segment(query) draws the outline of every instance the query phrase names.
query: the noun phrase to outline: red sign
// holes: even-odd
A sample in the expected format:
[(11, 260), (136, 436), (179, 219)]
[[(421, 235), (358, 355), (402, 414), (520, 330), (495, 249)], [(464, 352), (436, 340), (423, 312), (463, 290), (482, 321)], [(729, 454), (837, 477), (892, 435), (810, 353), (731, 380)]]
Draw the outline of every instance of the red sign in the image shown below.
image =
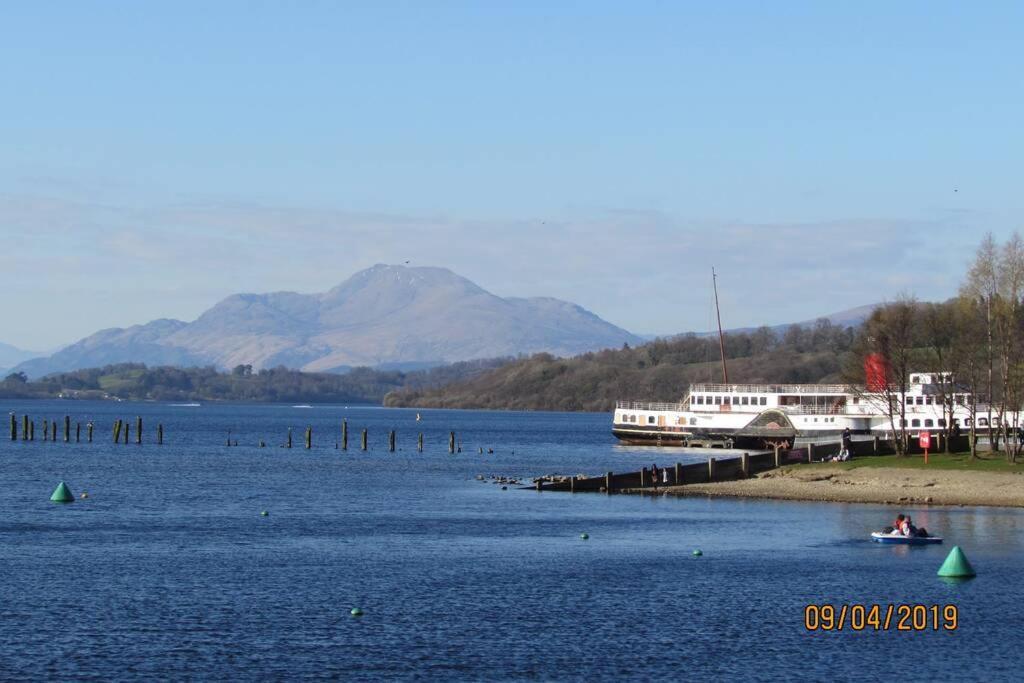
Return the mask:
[(921, 448), (927, 450), (930, 446), (930, 432), (924, 431), (919, 433), (919, 444)]

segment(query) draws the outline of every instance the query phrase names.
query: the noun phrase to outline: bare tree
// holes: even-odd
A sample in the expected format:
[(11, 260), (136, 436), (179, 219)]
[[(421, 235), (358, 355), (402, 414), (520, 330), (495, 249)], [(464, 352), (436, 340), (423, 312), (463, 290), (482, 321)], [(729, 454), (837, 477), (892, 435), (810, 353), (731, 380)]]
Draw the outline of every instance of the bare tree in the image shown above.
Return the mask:
[(878, 393), (870, 392), (865, 394), (868, 399), (881, 402), (880, 408), (887, 415), (897, 455), (905, 455), (908, 441), (906, 411), (906, 395), (908, 391), (914, 343), (914, 333), (918, 315), (918, 306), (911, 296), (903, 296), (895, 302), (876, 309), (865, 323), (862, 334), (864, 350), (877, 354), (884, 358), (889, 371), (882, 391)]
[(992, 426), (992, 412), (991, 407), (994, 400), (993, 353), (994, 320), (993, 309), (999, 290), (998, 264), (999, 258), (997, 246), (992, 234), (988, 233), (983, 239), (977, 250), (966, 280), (961, 289), (962, 295), (978, 300), (984, 306), (985, 312), (987, 384), (988, 394), (988, 413), (987, 420), (990, 449), (994, 451), (997, 447)]

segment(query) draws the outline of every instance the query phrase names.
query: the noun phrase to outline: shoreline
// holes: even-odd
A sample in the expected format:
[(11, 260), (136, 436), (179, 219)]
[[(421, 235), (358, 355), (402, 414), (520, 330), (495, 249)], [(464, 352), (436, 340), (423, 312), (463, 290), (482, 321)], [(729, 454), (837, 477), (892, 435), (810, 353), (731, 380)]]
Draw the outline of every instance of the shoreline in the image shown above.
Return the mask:
[[(709, 483), (662, 487), (656, 491), (662, 495), (739, 497), (778, 500), (899, 505), (973, 506), (1024, 508), (1024, 478), (1017, 473), (961, 471), (865, 466), (851, 469), (829, 466), (808, 469), (795, 465), (767, 471), (746, 479)], [(622, 493), (652, 493), (652, 489), (629, 489)]]

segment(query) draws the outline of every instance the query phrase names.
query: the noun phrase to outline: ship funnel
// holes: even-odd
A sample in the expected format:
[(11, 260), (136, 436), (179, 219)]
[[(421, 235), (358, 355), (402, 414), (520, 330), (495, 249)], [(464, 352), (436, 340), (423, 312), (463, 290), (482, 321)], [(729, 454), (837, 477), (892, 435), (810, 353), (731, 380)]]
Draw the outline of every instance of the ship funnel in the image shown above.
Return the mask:
[(891, 373), (891, 369), (887, 360), (882, 354), (872, 353), (865, 358), (864, 365), (866, 383), (866, 389), (870, 392), (883, 392), (888, 384)]

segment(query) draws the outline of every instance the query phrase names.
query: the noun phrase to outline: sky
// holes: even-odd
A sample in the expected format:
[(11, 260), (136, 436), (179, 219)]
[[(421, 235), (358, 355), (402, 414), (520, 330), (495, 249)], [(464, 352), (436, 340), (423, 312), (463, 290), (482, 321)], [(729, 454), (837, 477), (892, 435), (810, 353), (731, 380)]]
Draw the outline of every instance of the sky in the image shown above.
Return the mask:
[(666, 334), (712, 327), (711, 266), (719, 273), (723, 326), (789, 323), (906, 294), (937, 301), (955, 294), (974, 249), (987, 231), (1002, 239), (1024, 226), (1024, 192), (1020, 192), (1024, 4), (917, 2), (315, 2), (112, 2), (3, 2), (0, 14), (0, 288), (3, 304), (0, 341), (35, 350), (51, 349), (105, 328), (170, 317), (188, 320), (235, 292), (324, 291), (377, 262), (447, 267), (500, 296), (551, 296), (570, 300), (635, 333)]

